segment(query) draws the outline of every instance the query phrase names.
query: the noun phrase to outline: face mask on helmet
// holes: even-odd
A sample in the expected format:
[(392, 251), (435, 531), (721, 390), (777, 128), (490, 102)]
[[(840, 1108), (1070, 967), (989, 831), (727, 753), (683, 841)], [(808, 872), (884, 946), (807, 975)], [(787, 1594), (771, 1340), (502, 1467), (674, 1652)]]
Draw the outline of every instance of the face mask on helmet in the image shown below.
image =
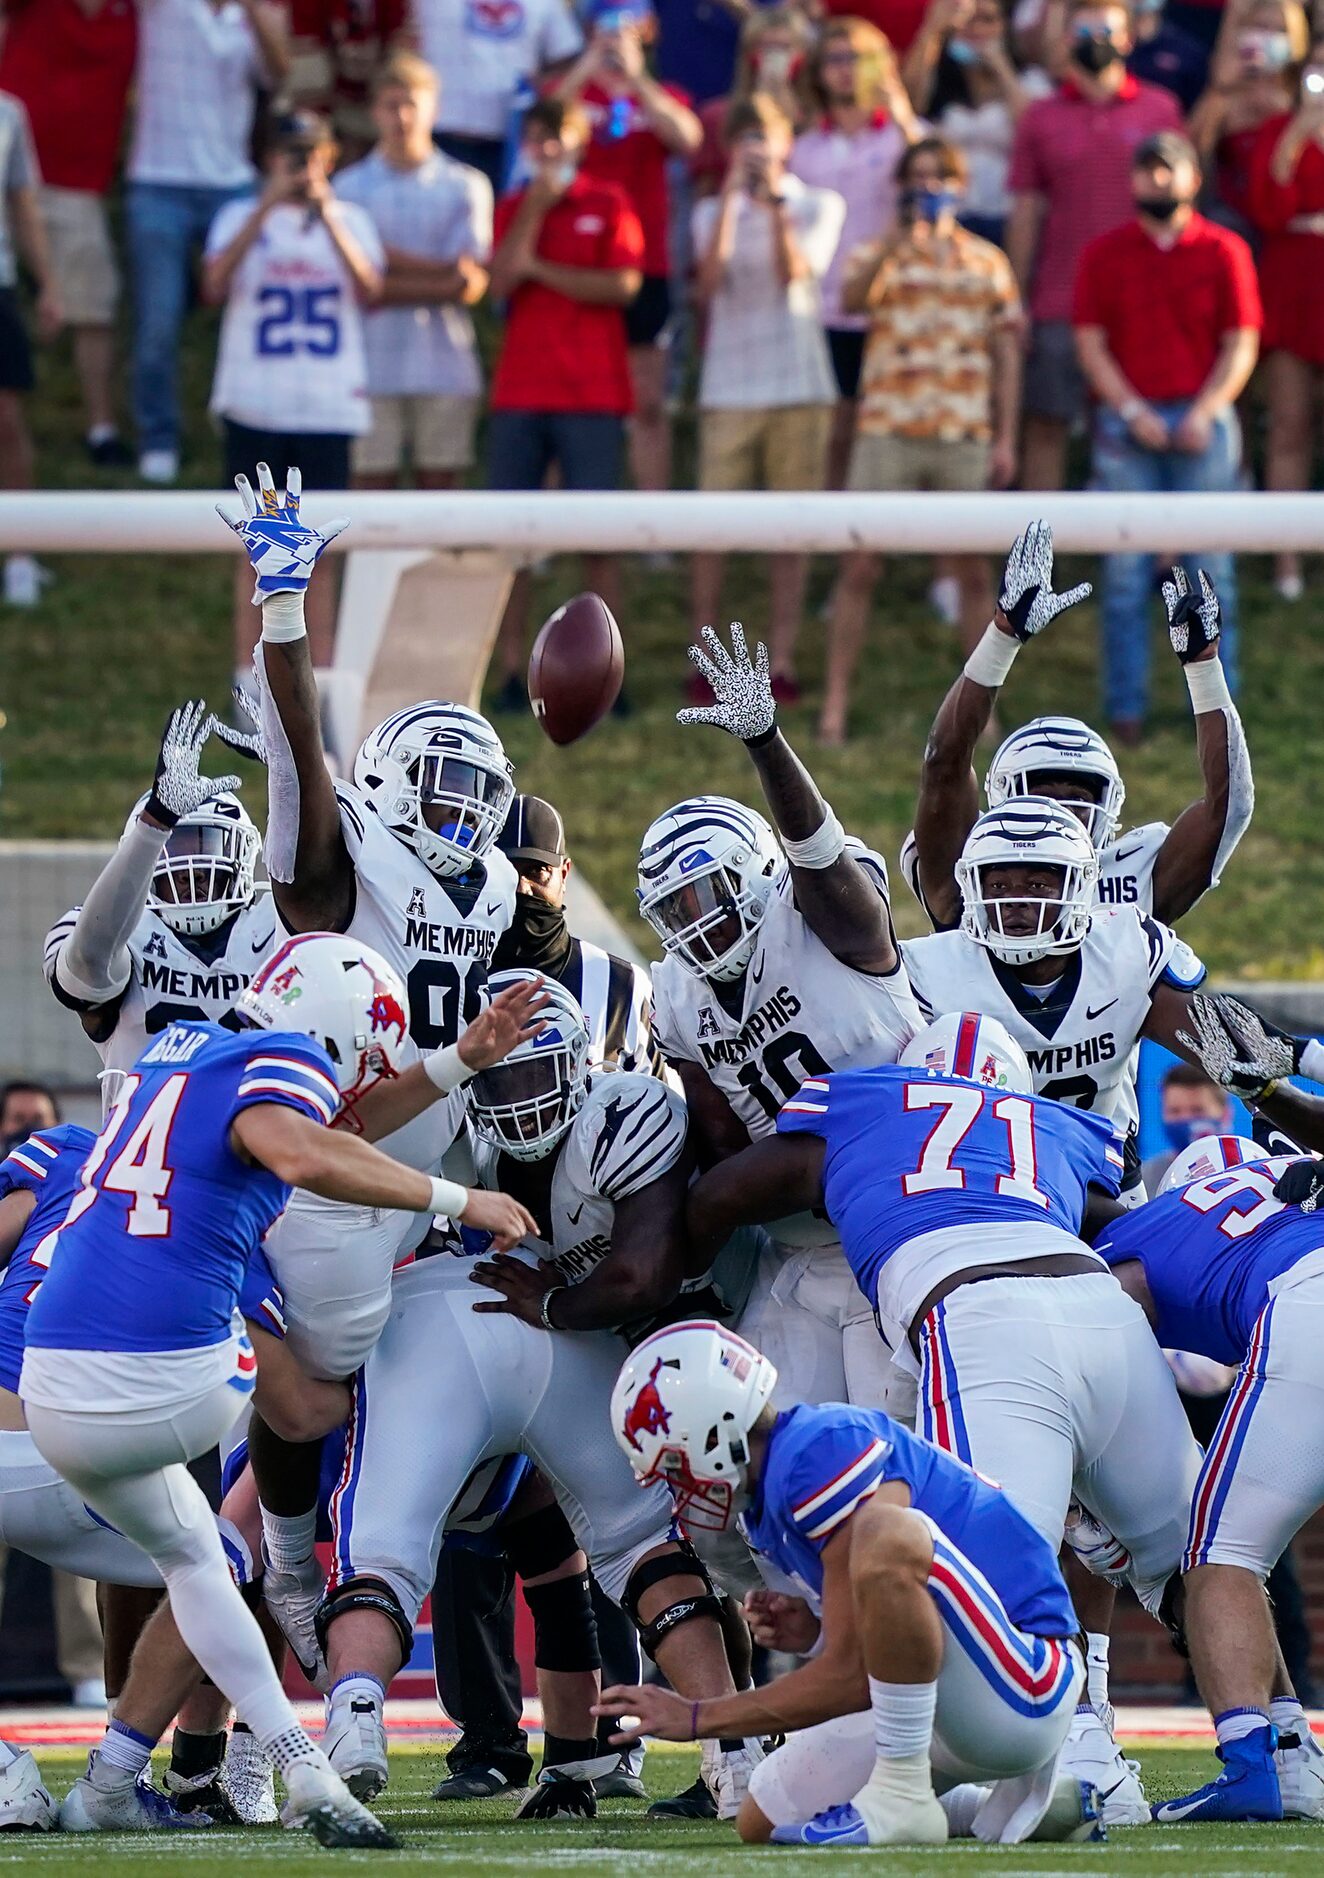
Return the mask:
[(587, 1096), (588, 1032), (557, 1023), (554, 1016), (545, 1031), (502, 1062), (477, 1074), (465, 1088), (466, 1101), (473, 1126), (479, 1136), (517, 1160), (541, 1160), (566, 1133)]
[(1077, 821), (1060, 805), (1030, 798), (1006, 811), (990, 811), (975, 824), (955, 871), (963, 903), (962, 932), (1006, 964), (1017, 965), (1076, 951), (1090, 926), (1098, 879), (1098, 856)]
[(659, 935), (665, 950), (678, 956), (687, 967), (702, 976), (720, 980), (737, 977), (750, 958), (766, 903), (755, 901), (732, 870), (719, 866), (695, 875), (681, 885), (661, 892), (641, 904), (641, 912)]
[(148, 904), (171, 929), (183, 936), (200, 936), (214, 931), (252, 901), (258, 849), (258, 834), (248, 818), (231, 820), (210, 815), (205, 807), (197, 817), (182, 819), (171, 831), (150, 882)]
[(515, 794), (511, 767), (493, 730), (480, 715), (461, 706), (439, 703), (409, 708), (383, 723), (366, 738), (355, 760), (354, 779), (386, 826), (413, 849), (439, 879), (464, 875), (491, 850), (503, 825)]

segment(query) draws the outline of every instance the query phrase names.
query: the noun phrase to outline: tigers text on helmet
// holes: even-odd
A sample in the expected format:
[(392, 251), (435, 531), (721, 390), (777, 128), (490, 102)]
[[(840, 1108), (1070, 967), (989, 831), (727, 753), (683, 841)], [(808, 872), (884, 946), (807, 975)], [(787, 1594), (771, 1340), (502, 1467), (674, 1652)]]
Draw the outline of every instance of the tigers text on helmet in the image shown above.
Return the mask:
[(1155, 1198), (1193, 1182), (1210, 1178), (1237, 1166), (1270, 1158), (1268, 1150), (1250, 1138), (1229, 1134), (1216, 1134), (1201, 1137), (1176, 1154), (1161, 1178)]
[(912, 1038), (898, 1059), (899, 1065), (935, 1076), (968, 1080), (990, 1089), (1032, 1095), (1034, 1078), (1023, 1049), (997, 1019), (969, 1012), (941, 1016)]
[[(1066, 806), (1050, 799), (1028, 796), (982, 813), (976, 821), (954, 870), (963, 903), (961, 931), (1005, 963), (1014, 965), (1075, 951), (1089, 929), (1096, 900), (1099, 866), (1098, 853), (1078, 818)], [(985, 882), (990, 870), (1016, 867), (1058, 871), (1062, 878), (1056, 894), (1009, 892), (991, 897)]]
[[(518, 1044), (500, 1063), (478, 1073), (464, 1087), (464, 1099), (472, 1127), (481, 1138), (517, 1160), (541, 1160), (568, 1131), (588, 1092), (591, 1034), (583, 1012), (575, 998), (558, 982), (549, 978), (542, 984), (549, 1001), (542, 1013), (544, 1028), (535, 1036)], [(535, 982), (539, 974), (525, 970), (512, 970), (491, 974), (487, 986), (493, 997), (514, 985)]]
[(416, 852), (431, 872), (442, 878), (464, 874), (490, 850), (505, 821), (515, 794), (512, 767), (494, 730), (481, 714), (455, 703), (431, 700), (396, 712), (366, 736), (354, 763), (354, 781), (385, 825)]
[(684, 800), (657, 818), (644, 833), (638, 864), (638, 896), (641, 914), (659, 935), (665, 953), (675, 957), (693, 974), (720, 983), (738, 978), (748, 963), (770, 898), (784, 867), (784, 857), (771, 827), (763, 817), (734, 800), (718, 796), (703, 796)]
[(326, 1050), (332, 1062), (343, 1109), (353, 1119), (356, 1102), (376, 1083), (399, 1075), (408, 1033), (408, 1003), (404, 984), (392, 966), (376, 951), (357, 940), (331, 933), (310, 933), (287, 939), (265, 963), (238, 1001), (237, 1010), (259, 1029), (307, 1033)]
[[(239, 799), (230, 792), (222, 792), (179, 819), (168, 835), (150, 882), (146, 905), (175, 932), (186, 939), (212, 933), (254, 900), (255, 872), (261, 848), (260, 834)], [(141, 796), (126, 822), (126, 834), (148, 803), (148, 795)]]
[(1039, 717), (1011, 733), (998, 748), (986, 772), (985, 795), (991, 809), (1020, 797), (1042, 793), (1036, 779), (1049, 776), (1069, 777), (1094, 788), (1095, 803), (1071, 805), (1099, 851), (1117, 836), (1126, 791), (1116, 760), (1102, 736), (1076, 717)]
[(715, 1322), (697, 1319), (661, 1330), (639, 1344), (625, 1361), (612, 1392), (611, 1419), (616, 1438), (642, 1486), (661, 1480), (674, 1494), (678, 1519), (689, 1529), (724, 1531), (746, 1494), (750, 1432), (769, 1400), (778, 1378), (775, 1368), (756, 1348)]

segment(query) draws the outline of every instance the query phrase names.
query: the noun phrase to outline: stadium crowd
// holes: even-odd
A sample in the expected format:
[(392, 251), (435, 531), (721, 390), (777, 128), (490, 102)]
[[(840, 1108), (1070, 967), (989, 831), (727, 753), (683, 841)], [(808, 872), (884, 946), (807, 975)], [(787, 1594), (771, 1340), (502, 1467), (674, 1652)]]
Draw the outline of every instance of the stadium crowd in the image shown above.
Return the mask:
[[(506, 489), (669, 487), (676, 413), (695, 401), (698, 487), (873, 490), (1094, 487), (1130, 491), (1309, 487), (1324, 353), (1324, 41), (1298, 0), (1018, 0), (805, 0), (585, 0), (255, 0), (5, 0), (0, 69), (0, 484), (23, 488), (35, 473), (24, 405), (35, 384), (32, 345), (71, 332), (91, 461), (166, 486), (181, 473), (178, 340), (196, 294), (225, 308), (209, 405), (223, 438), (214, 469), (299, 462), (309, 489), (471, 483)], [(1112, 556), (1103, 572), (1102, 643), (1106, 716), (1119, 743), (1138, 741), (1147, 712), (1152, 569), (1144, 556)], [(841, 743), (878, 565), (848, 557), (832, 593), (821, 737)], [(807, 563), (789, 554), (773, 558), (769, 634), (777, 697), (794, 699)], [(990, 572), (980, 557), (949, 557), (936, 565), (932, 598), (972, 647), (991, 611)], [(497, 659), (504, 704), (521, 708), (526, 594), (517, 582)], [(691, 573), (695, 628), (719, 613), (721, 559), (697, 554)], [(1236, 691), (1236, 577), (1226, 555), (1210, 567), (1224, 603), (1224, 659)], [(44, 570), (20, 554), (4, 570), (9, 603), (37, 603)], [(313, 589), (309, 630), (323, 662), (332, 633), (331, 594)], [(1298, 559), (1280, 555), (1274, 572), (1284, 602), (1303, 591)], [(117, 399), (120, 334), (130, 355), (128, 410)], [(248, 609), (236, 606), (237, 663), (247, 664)], [(588, 581), (612, 596), (611, 569), (589, 566)]]

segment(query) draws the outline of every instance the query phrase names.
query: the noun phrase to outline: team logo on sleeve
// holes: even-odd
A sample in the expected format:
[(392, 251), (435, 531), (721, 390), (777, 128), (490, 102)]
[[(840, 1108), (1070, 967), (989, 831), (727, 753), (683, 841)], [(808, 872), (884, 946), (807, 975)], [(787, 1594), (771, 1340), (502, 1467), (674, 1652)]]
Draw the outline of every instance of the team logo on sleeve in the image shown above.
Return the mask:
[(646, 1382), (642, 1386), (626, 1414), (623, 1432), (632, 1447), (640, 1448), (639, 1435), (669, 1434), (670, 1415), (663, 1402), (656, 1381), (664, 1362), (660, 1357), (655, 1363)]
[(424, 919), (426, 915), (425, 900), (424, 892), (421, 886), (415, 886), (411, 892), (406, 911), (406, 918)]
[(163, 935), (158, 932), (153, 932), (144, 948), (144, 957), (166, 958), (168, 954)]

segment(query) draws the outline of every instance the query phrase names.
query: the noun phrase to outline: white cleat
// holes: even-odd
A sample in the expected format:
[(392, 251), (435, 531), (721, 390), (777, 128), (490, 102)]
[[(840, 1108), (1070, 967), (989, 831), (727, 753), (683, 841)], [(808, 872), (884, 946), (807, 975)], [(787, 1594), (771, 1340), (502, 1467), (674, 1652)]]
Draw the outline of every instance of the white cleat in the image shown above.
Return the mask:
[(1027, 1836), (1028, 1841), (1040, 1842), (1098, 1843), (1107, 1837), (1097, 1788), (1069, 1773), (1059, 1772), (1047, 1806), (1039, 1822)]
[(389, 1776), (387, 1738), (380, 1706), (369, 1698), (355, 1697), (346, 1702), (332, 1702), (321, 1744), (331, 1765), (357, 1800), (370, 1801), (387, 1786)]
[(315, 1614), (325, 1595), (325, 1581), (322, 1569), (315, 1558), (310, 1558), (292, 1572), (276, 1571), (268, 1565), (262, 1581), (263, 1596), (306, 1678), (319, 1691), (325, 1691), (329, 1678), (325, 1658), (316, 1634)]
[(30, 1751), (18, 1750), (0, 1773), (0, 1832), (50, 1831), (58, 1826), (58, 1811), (52, 1797), (42, 1781), (40, 1771)]
[(702, 1776), (716, 1803), (719, 1821), (735, 1821), (746, 1796), (754, 1769), (764, 1757), (764, 1750), (758, 1741), (749, 1738), (741, 1748), (725, 1751), (717, 1741), (704, 1742), (701, 1766)]
[(1082, 1707), (1074, 1717), (1058, 1763), (1059, 1774), (1071, 1774), (1077, 1780), (1098, 1790), (1101, 1823), (1108, 1828), (1148, 1824), (1151, 1817), (1140, 1777), (1140, 1763), (1125, 1758), (1112, 1734), (1109, 1720), (1090, 1707)]
[(286, 1823), (305, 1827), (323, 1847), (359, 1849), (396, 1849), (402, 1842), (357, 1800), (334, 1770), (320, 1754), (317, 1760), (297, 1763), (287, 1769), (284, 1777), (287, 1790)]
[(274, 1769), (251, 1731), (231, 1730), (221, 1779), (236, 1812), (245, 1825), (275, 1824), (279, 1816), (275, 1798)]
[(213, 1822), (204, 1811), (180, 1812), (167, 1796), (152, 1786), (146, 1769), (136, 1781), (100, 1786), (91, 1778), (96, 1759), (95, 1751), (89, 1757), (88, 1774), (78, 1777), (59, 1807), (59, 1826), (65, 1832), (139, 1832), (165, 1830), (194, 1830), (211, 1828)]
[(1280, 1744), (1274, 1755), (1285, 1818), (1324, 1820), (1324, 1750), (1311, 1732), (1303, 1738), (1286, 1737), (1293, 1745)]

